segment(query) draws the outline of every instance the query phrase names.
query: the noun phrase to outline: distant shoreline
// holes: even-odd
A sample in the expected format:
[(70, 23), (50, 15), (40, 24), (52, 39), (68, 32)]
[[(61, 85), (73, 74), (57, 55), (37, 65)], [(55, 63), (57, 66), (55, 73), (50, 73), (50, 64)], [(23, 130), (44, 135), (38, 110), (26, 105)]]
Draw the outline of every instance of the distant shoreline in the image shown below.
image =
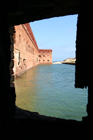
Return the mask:
[(52, 62), (52, 64), (62, 64), (62, 62)]
[(64, 64), (75, 65), (76, 63), (76, 58), (68, 58), (62, 61), (51, 62), (53, 63), (51, 64)]
[(59, 62), (54, 62), (51, 64), (66, 64), (71, 65), (75, 65), (75, 63), (74, 63), (66, 62), (68, 63), (64, 62), (65, 63)]
[(77, 63), (73, 63), (67, 62), (69, 63), (61, 63), (64, 64), (75, 65)]

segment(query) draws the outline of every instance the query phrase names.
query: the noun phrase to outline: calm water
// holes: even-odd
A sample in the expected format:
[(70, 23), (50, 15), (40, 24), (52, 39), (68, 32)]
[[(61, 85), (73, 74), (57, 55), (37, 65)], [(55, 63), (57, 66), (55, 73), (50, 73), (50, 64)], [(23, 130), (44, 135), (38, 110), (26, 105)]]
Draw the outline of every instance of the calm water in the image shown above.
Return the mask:
[(56, 117), (68, 119), (82, 120), (82, 117), (87, 115), (86, 109), (87, 101), (87, 89), (81, 89), (77, 88), (77, 89), (74, 88), (75, 72), (75, 66), (71, 65), (57, 64), (53, 64), (55, 65), (40, 65), (35, 67), (31, 69), (25, 73), (21, 75), (21, 78), (15, 80), (16, 92), (17, 97), (16, 100), (16, 105), (21, 108), (35, 112), (39, 112), (38, 113), (43, 115)]

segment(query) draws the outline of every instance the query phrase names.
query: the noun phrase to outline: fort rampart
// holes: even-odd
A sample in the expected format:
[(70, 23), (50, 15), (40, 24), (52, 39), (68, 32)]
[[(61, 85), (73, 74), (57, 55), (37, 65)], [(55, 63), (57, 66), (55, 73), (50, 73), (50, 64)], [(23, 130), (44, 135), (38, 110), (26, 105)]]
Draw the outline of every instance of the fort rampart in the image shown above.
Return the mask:
[(27, 24), (23, 24), (21, 25), (15, 26), (15, 31), (16, 31), (15, 35), (14, 52), (14, 67), (13, 69), (15, 77), (17, 75), (19, 75), (23, 73), (29, 69), (39, 64), (52, 64), (52, 50), (48, 49), (39, 49), (33, 33), (29, 23), (25, 23)]

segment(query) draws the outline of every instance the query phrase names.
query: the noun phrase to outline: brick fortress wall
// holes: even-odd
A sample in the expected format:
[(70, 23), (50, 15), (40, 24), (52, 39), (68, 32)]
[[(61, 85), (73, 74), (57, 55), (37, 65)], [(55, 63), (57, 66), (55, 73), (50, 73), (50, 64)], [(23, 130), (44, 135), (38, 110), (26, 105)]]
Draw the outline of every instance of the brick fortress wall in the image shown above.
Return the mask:
[(38, 60), (39, 58), (39, 64), (51, 64), (52, 62), (52, 50), (49, 50), (45, 49), (47, 50), (40, 49), (39, 51), (39, 55)]
[(16, 31), (15, 35), (14, 52), (14, 66), (13, 71), (14, 69), (14, 76), (19, 75), (23, 73), (29, 69), (39, 64), (52, 64), (52, 50), (47, 50), (39, 49), (34, 36), (31, 28), (29, 23), (25, 23), (27, 24), (23, 24), (21, 25), (15, 26), (15, 31)]

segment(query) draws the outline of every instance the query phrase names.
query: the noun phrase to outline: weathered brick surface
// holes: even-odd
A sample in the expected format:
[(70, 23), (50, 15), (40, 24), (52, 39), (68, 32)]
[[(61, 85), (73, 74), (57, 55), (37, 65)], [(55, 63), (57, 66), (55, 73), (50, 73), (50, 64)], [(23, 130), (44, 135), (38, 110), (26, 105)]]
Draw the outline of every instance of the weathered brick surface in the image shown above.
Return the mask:
[(52, 64), (52, 50), (47, 50), (47, 49), (45, 50), (39, 49), (34, 36), (31, 28), (29, 23), (26, 23), (26, 24), (15, 26), (15, 30), (16, 32), (15, 36), (14, 53), (14, 66), (13, 71), (14, 69), (14, 75), (18, 75), (24, 72), (34, 66), (40, 64)]
[(39, 63), (42, 64), (47, 64), (45, 63), (49, 64), (50, 63), (51, 65), (52, 61), (52, 50), (45, 50), (41, 49), (43, 50), (39, 50)]

